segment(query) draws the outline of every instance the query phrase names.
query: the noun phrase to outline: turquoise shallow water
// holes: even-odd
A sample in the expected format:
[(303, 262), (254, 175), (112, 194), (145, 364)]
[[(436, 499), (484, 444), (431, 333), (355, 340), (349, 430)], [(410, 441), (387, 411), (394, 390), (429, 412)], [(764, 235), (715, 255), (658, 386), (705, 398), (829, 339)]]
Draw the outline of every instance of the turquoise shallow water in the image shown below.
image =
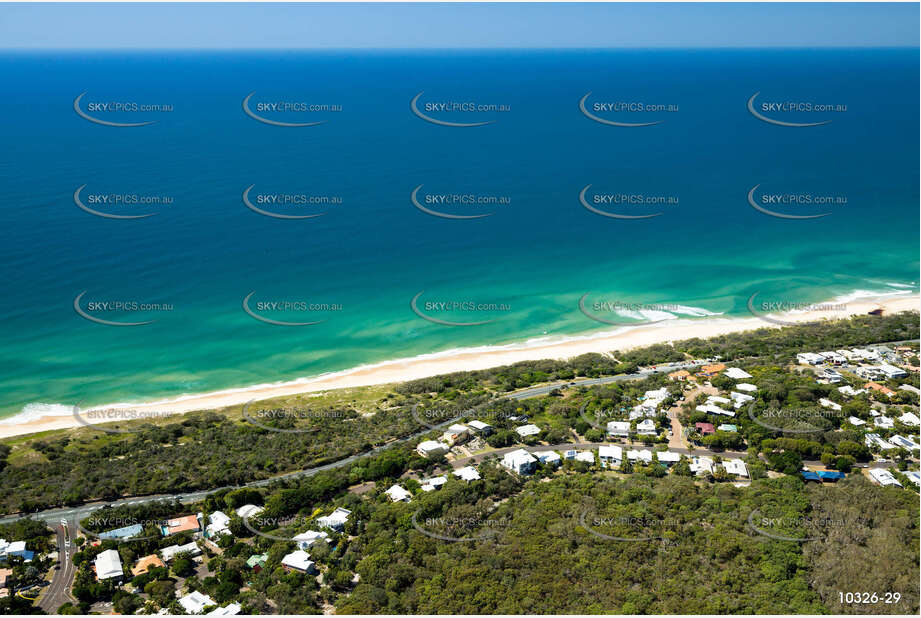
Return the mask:
[[(748, 296), (789, 303), (822, 301), (858, 290), (884, 292), (918, 288), (917, 50), (713, 51), (323, 53), (4, 55), (0, 65), (11, 93), (0, 101), (4, 142), (16, 145), (0, 153), (5, 241), (0, 247), (6, 290), (0, 323), (0, 415), (48, 412), (50, 405), (148, 400), (309, 376), (391, 359), (466, 347), (613, 328), (582, 315), (578, 300), (672, 305), (671, 316), (745, 315)], [(326, 120), (318, 126), (292, 128), (262, 124), (242, 113), (241, 101), (252, 91), (256, 102), (303, 101), (341, 106), (341, 111), (263, 113), (278, 121)], [(758, 91), (758, 103), (801, 101), (846, 105), (844, 112), (765, 112), (790, 122), (833, 121), (823, 126), (796, 128), (768, 124), (749, 113), (745, 103)], [(84, 184), (81, 200), (109, 193), (169, 196), (171, 204), (92, 207), (108, 214), (159, 213), (146, 219), (117, 220), (91, 215), (75, 206), (73, 192)], [(74, 113), (73, 99), (83, 91), (82, 111), (101, 101), (171, 104), (171, 112), (93, 112), (95, 116), (121, 122), (156, 119), (156, 125), (126, 128), (95, 125)], [(341, 204), (257, 204), (272, 213), (326, 215), (298, 221), (265, 217), (246, 208), (240, 194), (253, 184), (251, 195), (334, 196)], [(582, 115), (578, 101), (589, 91), (588, 109), (600, 102), (652, 103), (678, 108), (659, 112), (597, 111), (607, 120), (662, 123), (645, 127), (613, 127)], [(824, 207), (763, 202), (776, 193), (847, 198)], [(758, 184), (756, 202), (787, 214), (833, 213), (820, 219), (792, 220), (767, 216), (749, 205), (746, 194)], [(665, 204), (622, 206), (594, 202), (594, 196), (623, 194), (666, 199)], [(167, 303), (169, 311), (97, 311), (93, 302)], [(413, 115), (409, 102), (421, 91), (420, 108), (436, 119), (493, 124), (461, 128), (433, 124)], [(492, 214), (484, 219), (452, 220), (424, 214), (409, 199), (418, 185), (423, 204), (454, 215)], [(588, 211), (578, 197), (589, 183), (589, 203), (615, 214), (664, 214), (641, 220), (611, 219)], [(440, 195), (508, 197), (502, 204), (438, 204)], [(269, 325), (244, 313), (241, 300), (250, 293), (255, 314), (281, 321), (321, 321), (302, 327)], [(83, 318), (74, 310), (74, 299), (85, 291), (78, 306), (101, 320), (157, 322), (139, 327), (106, 326)], [(274, 311), (263, 304), (281, 301), (321, 303), (336, 310)], [(485, 112), (443, 112), (437, 102), (472, 102), (501, 106)], [(467, 328), (425, 321), (410, 310), (410, 300), (418, 294), (422, 313), (448, 322), (492, 321)], [(495, 303), (495, 310), (439, 311), (437, 302)], [(629, 325), (642, 314), (603, 311), (595, 314)]]

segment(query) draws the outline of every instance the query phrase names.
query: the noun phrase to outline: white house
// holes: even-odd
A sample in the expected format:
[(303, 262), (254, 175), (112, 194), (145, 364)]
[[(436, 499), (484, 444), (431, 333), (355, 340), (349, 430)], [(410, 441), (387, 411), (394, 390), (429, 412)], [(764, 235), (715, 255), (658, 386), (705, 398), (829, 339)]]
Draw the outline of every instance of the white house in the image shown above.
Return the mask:
[(903, 384), (898, 387), (899, 390), (903, 390), (914, 393), (917, 395), (921, 395), (921, 390), (911, 385), (907, 384)]
[(537, 459), (524, 449), (518, 449), (505, 454), (500, 464), (518, 474), (528, 474), (533, 472), (536, 466)]
[(904, 378), (908, 375), (906, 371), (898, 367), (888, 364), (884, 363), (879, 366), (880, 372), (888, 379), (895, 379)]
[(904, 448), (909, 451), (917, 450), (921, 449), (921, 445), (916, 443), (908, 437), (900, 435), (896, 435), (889, 438), (890, 442), (898, 447)]
[(493, 431), (493, 427), (487, 423), (477, 420), (468, 422), (468, 426), (476, 433), (484, 435), (490, 435)]
[(595, 457), (593, 451), (578, 451), (575, 456), (575, 460), (578, 461), (590, 464), (595, 464)]
[(240, 517), (246, 519), (250, 518), (261, 513), (265, 508), (251, 504), (247, 504), (240, 507), (236, 510), (236, 514)]
[(421, 487), (422, 491), (428, 492), (436, 490), (441, 488), (447, 481), (447, 476), (439, 476), (423, 480), (421, 483)]
[(709, 404), (719, 405), (720, 404), (731, 404), (731, 399), (726, 398), (719, 396), (712, 395), (707, 398), (706, 403)]
[(539, 451), (532, 454), (537, 457), (538, 461), (546, 465), (551, 465), (556, 466), (561, 464), (561, 458), (559, 454), (554, 451)]
[(714, 463), (712, 458), (702, 456), (693, 458), (689, 465), (691, 471), (697, 475), (701, 475), (712, 474)]
[(186, 553), (191, 557), (195, 557), (201, 555), (201, 550), (197, 544), (193, 541), (184, 545), (173, 545), (162, 549), (160, 553), (164, 562), (169, 562), (178, 554)]
[(637, 424), (636, 428), (639, 435), (652, 436), (657, 435), (656, 427), (654, 421), (651, 419), (647, 419)]
[(430, 440), (426, 440), (419, 444), (416, 449), (419, 454), (424, 457), (431, 457), (445, 454), (449, 450), (449, 446), (441, 442)]
[(903, 424), (910, 426), (918, 426), (921, 424), (921, 420), (918, 416), (911, 412), (906, 412), (897, 419)]
[(317, 525), (339, 531), (343, 530), (351, 511), (340, 507), (337, 507), (331, 515), (317, 518)]
[(891, 418), (884, 416), (878, 416), (873, 419), (874, 425), (879, 428), (884, 429), (890, 429), (894, 427), (894, 422)]
[(740, 383), (735, 386), (737, 390), (746, 392), (750, 393), (752, 392), (756, 392), (758, 389), (756, 385), (748, 383)]
[(467, 466), (454, 471), (453, 474), (463, 480), (469, 483), (470, 481), (480, 480), (480, 476), (476, 468), (471, 466)]
[(619, 466), (623, 460), (623, 450), (620, 446), (612, 445), (601, 445), (598, 450), (598, 454), (602, 467)]
[(826, 398), (819, 399), (819, 404), (824, 407), (830, 409), (834, 411), (840, 411), (842, 408), (842, 406)]
[(750, 395), (735, 391), (730, 392), (730, 397), (734, 402), (734, 407), (738, 409), (740, 407), (747, 402), (753, 401), (754, 397)]
[(97, 579), (101, 581), (107, 579), (120, 578), (124, 576), (122, 564), (119, 553), (113, 549), (109, 549), (98, 554), (94, 562)]
[(630, 431), (630, 422), (626, 421), (611, 421), (607, 423), (607, 432), (609, 436), (622, 437), (629, 437)]
[(824, 352), (820, 352), (819, 354), (824, 357), (826, 361), (830, 362), (836, 365), (841, 365), (846, 363), (847, 358), (841, 354), (835, 351), (828, 351)]
[(842, 374), (835, 370), (830, 368), (826, 368), (820, 375), (821, 378), (832, 384), (840, 383), (843, 379)]
[(710, 403), (705, 404), (696, 406), (696, 411), (702, 412), (710, 414), (714, 414), (726, 416), (731, 417), (735, 417), (735, 412), (730, 410), (726, 410)]
[(680, 454), (669, 451), (658, 451), (656, 455), (659, 462), (668, 466), (672, 466), (680, 460)]
[(395, 484), (384, 492), (393, 502), (411, 502), (411, 493), (407, 490), (398, 485)]
[(810, 352), (800, 353), (796, 355), (798, 363), (804, 365), (818, 365), (824, 362), (826, 360), (822, 355)]
[(912, 482), (917, 485), (921, 486), (921, 472), (917, 471), (906, 471), (902, 473)]
[(739, 368), (733, 367), (728, 367), (723, 373), (723, 375), (732, 379), (748, 379), (752, 377), (752, 375)]
[(857, 427), (863, 426), (866, 425), (866, 422), (859, 418), (855, 416), (850, 416), (848, 420), (849, 423)]
[(178, 602), (188, 614), (201, 614), (205, 607), (210, 606), (217, 605), (216, 601), (208, 596), (196, 591), (194, 591), (178, 599)]
[(329, 537), (328, 533), (320, 531), (313, 531), (311, 530), (294, 536), (292, 540), (296, 543), (299, 549), (306, 550), (318, 541), (326, 541)]
[(628, 460), (635, 463), (638, 462), (648, 464), (652, 462), (652, 452), (647, 449), (640, 450), (632, 449), (626, 452)]
[(742, 477), (747, 477), (748, 475), (747, 469), (745, 463), (740, 459), (723, 459), (723, 466), (727, 473)]
[(230, 534), (228, 527), (230, 521), (230, 517), (221, 511), (216, 511), (209, 516), (209, 524), (206, 529), (207, 536), (211, 539), (224, 534)]
[(883, 451), (896, 448), (894, 445), (884, 440), (877, 433), (870, 433), (865, 435), (865, 443), (868, 448), (876, 447)]
[(880, 485), (885, 486), (889, 486), (893, 485), (901, 487), (901, 483), (886, 469), (880, 468), (872, 468), (868, 470), (869, 476)]
[(309, 559), (309, 553), (299, 549), (284, 556), (281, 561), (282, 566), (289, 570), (293, 570), (305, 573), (315, 573), (315, 563)]
[(847, 386), (838, 387), (838, 391), (843, 394), (847, 396), (853, 397), (866, 392), (866, 390), (864, 389), (855, 390), (851, 385), (845, 385)]
[(539, 427), (533, 424), (528, 424), (521, 426), (517, 427), (515, 430), (521, 437), (525, 437), (538, 435), (541, 431)]

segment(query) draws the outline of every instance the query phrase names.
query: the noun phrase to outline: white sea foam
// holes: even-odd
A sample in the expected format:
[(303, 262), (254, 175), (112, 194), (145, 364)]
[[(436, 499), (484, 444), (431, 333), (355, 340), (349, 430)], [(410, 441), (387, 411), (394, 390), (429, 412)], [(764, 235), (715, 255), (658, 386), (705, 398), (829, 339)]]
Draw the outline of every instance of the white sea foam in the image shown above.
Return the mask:
[(73, 406), (61, 404), (31, 403), (24, 406), (22, 410), (16, 415), (6, 418), (0, 419), (0, 423), (13, 425), (25, 423), (45, 417), (56, 417), (71, 416), (73, 413)]

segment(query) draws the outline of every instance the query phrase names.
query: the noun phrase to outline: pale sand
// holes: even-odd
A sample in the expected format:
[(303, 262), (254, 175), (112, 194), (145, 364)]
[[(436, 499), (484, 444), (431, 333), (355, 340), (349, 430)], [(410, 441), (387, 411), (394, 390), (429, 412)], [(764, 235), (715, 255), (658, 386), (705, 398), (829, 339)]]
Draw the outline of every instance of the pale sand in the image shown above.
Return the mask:
[[(622, 332), (600, 333), (520, 344), (463, 349), (443, 354), (396, 360), (301, 380), (184, 396), (179, 398), (149, 403), (99, 406), (92, 410), (113, 409), (125, 410), (114, 415), (106, 415), (90, 422), (106, 422), (126, 419), (137, 413), (161, 415), (220, 408), (243, 404), (247, 402), (321, 391), (394, 383), (454, 372), (489, 368), (527, 360), (564, 359), (587, 353), (605, 353), (697, 337), (704, 338), (767, 327), (780, 328), (757, 318), (729, 318), (709, 317), (696, 320), (677, 320), (633, 328)], [(914, 294), (895, 297), (864, 298), (846, 302), (846, 306), (806, 312), (791, 312), (771, 316), (790, 322), (803, 322), (821, 319), (840, 319), (855, 315), (864, 315), (873, 309), (882, 308), (888, 313), (919, 310), (920, 296)], [(18, 423), (0, 423), (0, 438), (51, 430), (71, 428), (81, 425), (73, 416), (47, 416)]]

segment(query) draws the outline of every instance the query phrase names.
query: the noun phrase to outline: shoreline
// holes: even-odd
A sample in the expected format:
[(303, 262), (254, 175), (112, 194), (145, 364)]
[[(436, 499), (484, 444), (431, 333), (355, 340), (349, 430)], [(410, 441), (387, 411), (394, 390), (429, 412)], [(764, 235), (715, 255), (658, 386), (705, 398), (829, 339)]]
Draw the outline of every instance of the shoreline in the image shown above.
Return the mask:
[[(485, 369), (525, 361), (569, 358), (587, 353), (607, 353), (697, 337), (704, 339), (725, 334), (782, 326), (754, 317), (713, 317), (694, 319), (676, 319), (649, 325), (627, 326), (605, 331), (557, 338), (550, 336), (512, 344), (464, 348), (377, 363), (307, 378), (182, 396), (145, 403), (119, 403), (92, 407), (82, 412), (118, 410), (127, 412), (122, 419), (103, 416), (85, 423), (130, 420), (129, 411), (138, 417), (175, 415), (195, 411), (224, 408), (249, 402), (310, 393), (403, 382), (447, 373)], [(815, 305), (833, 305), (833, 308), (807, 311), (790, 311), (769, 316), (789, 322), (798, 323), (829, 319), (845, 319), (881, 308), (887, 313), (919, 310), (920, 294), (905, 291), (907, 295), (893, 294), (852, 298), (848, 296)], [(62, 406), (63, 414), (17, 419), (18, 415), (0, 420), (0, 439), (47, 431), (81, 427), (69, 406)]]

